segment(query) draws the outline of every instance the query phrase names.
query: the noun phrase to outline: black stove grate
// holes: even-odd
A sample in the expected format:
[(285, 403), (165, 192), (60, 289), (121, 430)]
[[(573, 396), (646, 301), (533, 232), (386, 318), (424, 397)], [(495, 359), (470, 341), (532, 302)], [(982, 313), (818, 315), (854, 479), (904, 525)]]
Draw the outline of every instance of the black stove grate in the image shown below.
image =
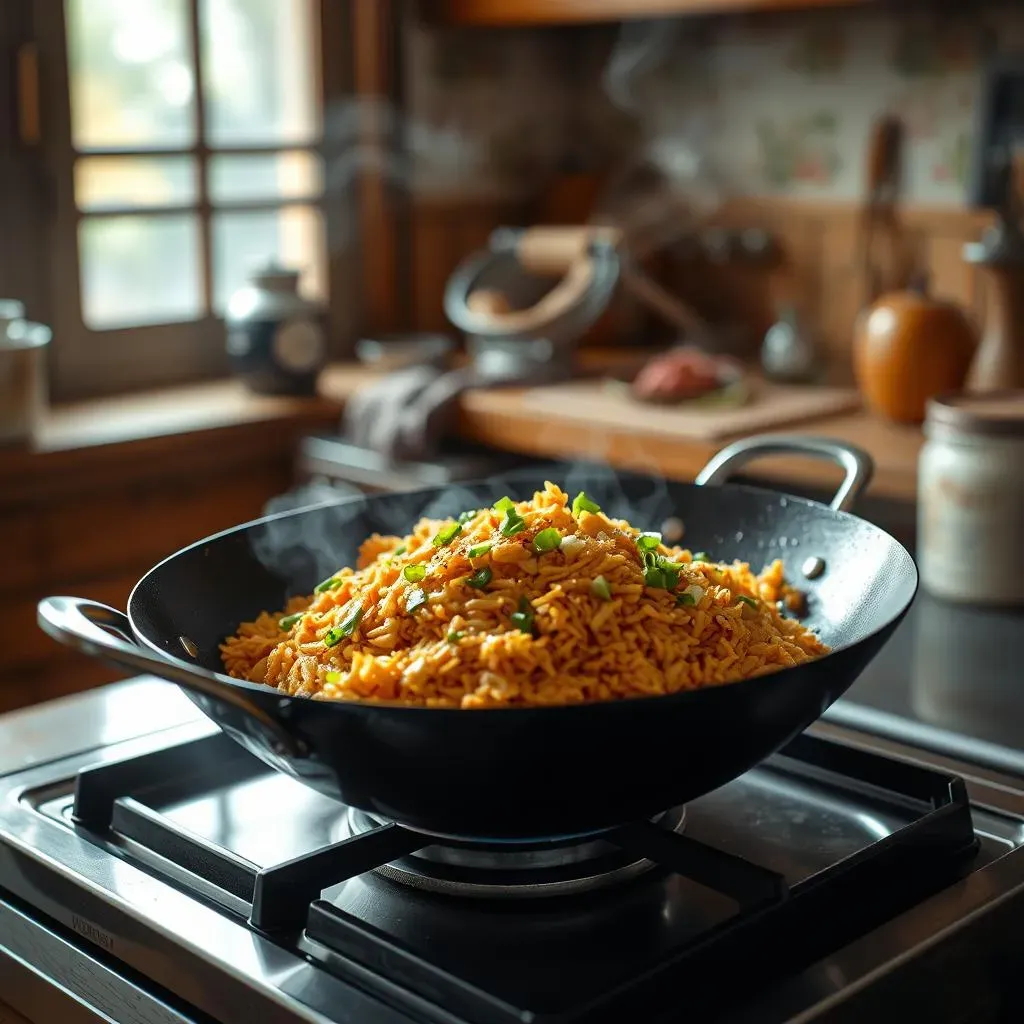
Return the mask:
[[(250, 924), (393, 1001), (425, 1000), (476, 1024), (599, 1022), (662, 1018), (672, 1008), (707, 1017), (752, 990), (849, 941), (954, 879), (977, 848), (965, 784), (958, 778), (804, 734), (754, 772), (775, 784), (802, 787), (809, 793), (839, 794), (847, 804), (888, 823), (875, 841), (812, 870), (781, 870), (709, 842), (699, 809), (704, 798), (691, 805), (686, 833), (674, 833), (649, 822), (629, 823), (602, 836), (628, 854), (655, 862), (654, 871), (609, 890), (531, 900), (489, 900), (424, 893), (379, 877), (372, 869), (398, 861), (439, 841), (391, 823), (276, 864), (259, 865), (186, 830), (159, 810), (212, 777), (219, 786), (268, 774), (268, 770), (226, 737), (216, 736), (84, 771), (78, 776), (73, 816), (80, 829), (102, 836), (112, 830), (251, 906)], [(743, 986), (735, 981), (741, 963)]]

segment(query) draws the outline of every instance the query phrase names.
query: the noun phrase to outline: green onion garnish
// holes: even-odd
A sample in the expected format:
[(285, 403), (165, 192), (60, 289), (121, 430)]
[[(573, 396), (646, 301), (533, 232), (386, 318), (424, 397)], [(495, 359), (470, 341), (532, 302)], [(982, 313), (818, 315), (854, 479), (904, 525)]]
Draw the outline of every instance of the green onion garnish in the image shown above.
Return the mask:
[(693, 553), (692, 558), (693, 562), (710, 562), (710, 558), (708, 554), (702, 551)]
[(325, 647), (333, 647), (340, 643), (342, 639), (349, 637), (353, 634), (364, 613), (362, 608), (357, 606), (342, 622), (339, 626), (328, 631), (324, 639)]
[(512, 623), (525, 633), (533, 633), (534, 612), (527, 597), (523, 596), (520, 599), (518, 610), (510, 616)]
[(403, 544), (394, 549), (392, 553), (393, 556), (397, 556), (406, 553), (407, 549), (407, 544)]
[(495, 511), (502, 512), (506, 512), (515, 507), (515, 503), (509, 497), (505, 496), (498, 501), (492, 506)]
[(458, 631), (450, 631), (447, 635), (447, 640), (449, 643), (456, 644), (461, 640), (464, 634)]
[(341, 671), (328, 671), (325, 676), (326, 683), (338, 683), (341, 679)]
[(758, 606), (758, 602), (754, 599), (746, 595), (737, 595), (737, 603), (741, 603), (750, 607), (755, 608)]
[(692, 606), (696, 604), (695, 596), (685, 591), (676, 596), (676, 606)]
[(462, 531), (462, 527), (460, 523), (454, 522), (440, 529), (434, 537), (432, 542), (434, 547), (441, 547), (450, 544)]
[(644, 579), (647, 586), (657, 589), (667, 589), (667, 583), (664, 571), (660, 567), (652, 566), (646, 569), (644, 573)]
[(657, 549), (661, 543), (662, 538), (660, 533), (650, 532), (640, 533), (636, 540), (636, 544), (639, 549), (643, 551), (653, 551)]
[(607, 581), (603, 576), (599, 575), (591, 583), (590, 590), (592, 595), (606, 601), (611, 600), (612, 595), (610, 587)]
[(488, 553), (492, 547), (492, 542), (485, 542), (480, 544), (473, 546), (468, 549), (468, 556), (471, 558), (476, 558)]
[(491, 581), (493, 575), (491, 569), (486, 566), (478, 570), (468, 577), (466, 581), (468, 585), (477, 589), (484, 589)]
[(671, 563), (666, 561), (661, 563), (659, 567), (663, 575), (665, 583), (665, 589), (669, 590), (673, 590), (678, 586), (680, 575), (678, 569)]
[(342, 580), (332, 576), (319, 583), (314, 589), (315, 593), (320, 594), (337, 588), (342, 585)]
[(406, 611), (411, 613), (427, 602), (427, 595), (422, 589), (418, 588), (410, 588), (407, 593), (406, 604)]
[(585, 492), (581, 491), (573, 500), (571, 508), (574, 516), (578, 518), (580, 513), (584, 511), (594, 514), (601, 512), (600, 506), (589, 497)]
[(533, 548), (535, 552), (539, 553), (556, 550), (560, 546), (561, 540), (561, 536), (558, 530), (552, 527), (544, 529), (537, 534), (533, 541)]
[(403, 570), (403, 575), (406, 580), (410, 582), (420, 582), (426, 577), (426, 567), (420, 564), (406, 565)]
[(460, 525), (464, 525), (472, 519), (479, 513), (476, 509), (464, 511), (458, 516), (457, 521)]
[(279, 629), (286, 631), (290, 630), (302, 617), (304, 613), (300, 612), (280, 618), (278, 622)]
[(505, 517), (500, 527), (501, 534), (506, 537), (511, 537), (523, 531), (526, 527), (526, 523), (513, 507), (506, 511)]

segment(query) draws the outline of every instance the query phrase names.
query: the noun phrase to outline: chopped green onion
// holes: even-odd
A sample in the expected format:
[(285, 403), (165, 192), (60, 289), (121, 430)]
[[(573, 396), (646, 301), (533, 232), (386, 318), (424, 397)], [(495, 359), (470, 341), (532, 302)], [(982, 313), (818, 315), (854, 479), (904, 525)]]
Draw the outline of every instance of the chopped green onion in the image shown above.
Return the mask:
[(644, 569), (658, 566), (659, 558), (655, 552), (646, 550), (640, 549), (640, 554), (641, 564), (646, 568)]
[(661, 543), (662, 537), (660, 533), (652, 532), (640, 533), (636, 540), (636, 544), (639, 549), (643, 551), (653, 551), (657, 549)]
[(710, 562), (710, 558), (708, 554), (702, 551), (693, 553), (692, 558), (693, 562)]
[(328, 647), (336, 646), (344, 639), (351, 636), (354, 632), (364, 614), (363, 609), (357, 606), (342, 622), (339, 626), (328, 631), (324, 638), (324, 644)]
[(534, 622), (534, 612), (527, 597), (523, 596), (520, 599), (518, 610), (510, 616), (512, 623), (525, 633), (532, 633)]
[(427, 594), (420, 588), (410, 588), (407, 593), (406, 604), (406, 611), (411, 613), (427, 602)]
[(468, 556), (471, 558), (477, 558), (486, 554), (492, 549), (492, 542), (485, 542), (480, 544), (470, 547), (468, 551)]
[(462, 531), (462, 527), (460, 523), (454, 522), (440, 529), (434, 537), (432, 542), (434, 547), (441, 547), (450, 544)]
[(737, 595), (737, 603), (741, 603), (750, 607), (755, 608), (758, 606), (758, 602), (754, 599), (746, 595)]
[(421, 564), (406, 565), (403, 570), (403, 575), (406, 580), (410, 582), (420, 582), (426, 577), (426, 567)]
[(393, 556), (398, 556), (407, 552), (407, 545), (403, 544), (394, 549), (392, 553)]
[(610, 587), (607, 581), (603, 576), (599, 575), (591, 583), (590, 590), (592, 595), (606, 601), (611, 600), (612, 595)]
[(513, 507), (506, 511), (505, 517), (500, 527), (501, 534), (506, 537), (511, 537), (523, 531), (526, 527), (526, 523)]
[(657, 589), (667, 589), (667, 584), (665, 574), (663, 570), (656, 566), (651, 566), (646, 569), (644, 573), (644, 579), (647, 586)]
[(466, 581), (468, 585), (477, 589), (483, 589), (491, 582), (493, 574), (491, 569), (486, 566), (478, 570), (468, 577)]
[(676, 595), (676, 606), (694, 606), (696, 603), (695, 596), (687, 591), (685, 591)]
[(458, 516), (457, 521), (460, 525), (464, 525), (471, 520), (478, 514), (478, 509), (464, 511)]
[(540, 531), (535, 537), (533, 541), (533, 550), (538, 553), (557, 550), (560, 545), (561, 541), (561, 536), (559, 532), (556, 528), (552, 527)]
[(288, 631), (301, 619), (304, 613), (302, 611), (294, 614), (283, 617), (279, 619), (278, 624), (279, 628), (283, 631)]
[(506, 512), (515, 507), (515, 502), (510, 498), (506, 496), (498, 500), (492, 507), (495, 511), (502, 512)]
[(338, 683), (341, 679), (341, 671), (328, 671), (325, 676), (326, 683)]
[(449, 643), (456, 644), (461, 640), (464, 635), (462, 632), (456, 631), (450, 631), (447, 635), (447, 640)]
[(679, 572), (675, 568), (672, 563), (665, 562), (659, 566), (663, 575), (665, 583), (665, 589), (670, 590), (675, 590), (679, 582)]
[(342, 585), (342, 580), (332, 576), (317, 584), (314, 590), (315, 593), (320, 594), (337, 588)]
[(601, 507), (588, 496), (585, 492), (581, 491), (573, 500), (571, 508), (574, 516), (578, 518), (580, 513), (584, 511), (594, 514), (601, 512)]

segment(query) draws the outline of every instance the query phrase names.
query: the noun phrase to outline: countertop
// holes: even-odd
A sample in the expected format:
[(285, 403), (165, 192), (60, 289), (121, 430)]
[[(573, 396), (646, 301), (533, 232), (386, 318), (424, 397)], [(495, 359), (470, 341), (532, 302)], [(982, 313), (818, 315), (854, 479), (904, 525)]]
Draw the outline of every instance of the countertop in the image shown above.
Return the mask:
[[(596, 403), (592, 422), (585, 425), (560, 415), (556, 405), (540, 414), (536, 403), (525, 401), (526, 389), (510, 387), (467, 391), (461, 398), (458, 428), (460, 435), (470, 441), (544, 459), (601, 459), (616, 468), (652, 473), (679, 480), (692, 480), (709, 459), (731, 439), (711, 443), (623, 428), (602, 421), (600, 403)], [(919, 428), (890, 425), (861, 410), (780, 427), (774, 432), (821, 434), (857, 445), (868, 451), (875, 461), (875, 475), (868, 492), (876, 497), (913, 502), (916, 496), (917, 461), (924, 438)], [(757, 478), (801, 484), (816, 489), (833, 490), (843, 478), (839, 468), (817, 461), (788, 457), (777, 457), (753, 463), (743, 473)], [(367, 382), (367, 368), (336, 365), (326, 370), (321, 380), (321, 395), (341, 401)], [(585, 352), (590, 370), (625, 359), (636, 362), (636, 354)]]
[[(302, 434), (337, 430), (343, 405), (352, 394), (379, 378), (380, 372), (358, 364), (342, 363), (329, 366), (321, 376), (319, 395), (313, 398), (273, 398), (249, 394), (238, 381), (228, 380), (56, 407), (50, 411), (33, 446), (0, 448), (0, 504), (53, 487), (72, 476), (118, 481), (126, 464), (153, 466), (166, 459), (212, 457), (225, 451), (239, 457), (270, 445), (289, 446)], [(473, 390), (462, 396), (458, 430), (465, 439), (540, 458), (580, 459), (598, 456), (616, 468), (633, 469), (689, 481), (726, 441), (712, 444), (660, 433), (655, 435), (602, 423), (598, 406), (593, 422), (584, 426), (560, 416), (556, 406), (539, 414), (535, 403), (526, 403), (523, 388)], [(916, 465), (923, 438), (919, 429), (891, 426), (861, 411), (813, 420), (778, 430), (826, 435), (862, 446), (875, 458), (876, 472), (869, 493), (885, 499), (914, 500), (916, 489)], [(820, 462), (784, 457), (752, 463), (748, 474), (764, 479), (800, 484), (825, 491), (834, 489), (841, 477), (837, 468)], [(585, 354), (591, 368), (627, 358), (620, 352)]]
[[(825, 715), (837, 722), (927, 747), (942, 746), (971, 760), (1024, 776), (1024, 672), (1022, 668), (1021, 641), (1024, 637), (1024, 609), (989, 608), (945, 602), (920, 591), (902, 624), (843, 699)], [(952, 740), (951, 733), (966, 739)]]

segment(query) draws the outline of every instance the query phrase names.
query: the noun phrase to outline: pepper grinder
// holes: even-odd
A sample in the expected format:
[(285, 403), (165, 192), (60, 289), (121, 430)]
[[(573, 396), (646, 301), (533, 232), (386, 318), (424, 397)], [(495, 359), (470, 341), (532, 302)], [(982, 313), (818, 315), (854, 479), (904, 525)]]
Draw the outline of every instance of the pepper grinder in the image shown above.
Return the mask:
[(986, 270), (988, 307), (985, 320), (985, 331), (975, 355), (966, 382), (967, 391), (981, 392), (1024, 387), (1024, 234), (1020, 225), (1024, 212), (1024, 144), (1015, 144), (1004, 167), (1003, 205), (997, 210), (997, 224), (987, 231), (980, 242), (970, 243), (964, 247), (964, 260)]

